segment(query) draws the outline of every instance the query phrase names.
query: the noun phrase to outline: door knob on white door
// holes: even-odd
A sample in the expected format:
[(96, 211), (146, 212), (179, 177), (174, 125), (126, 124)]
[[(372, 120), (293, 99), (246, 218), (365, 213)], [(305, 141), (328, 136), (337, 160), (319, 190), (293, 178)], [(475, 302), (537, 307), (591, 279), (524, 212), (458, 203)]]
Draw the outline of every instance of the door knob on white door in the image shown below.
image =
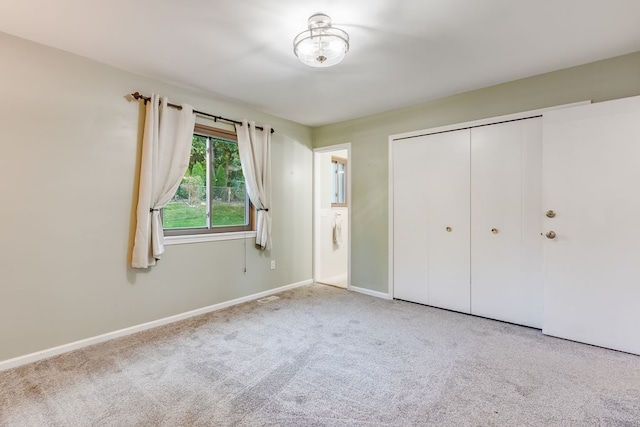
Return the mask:
[(546, 233), (546, 237), (549, 239), (554, 239), (556, 237), (556, 233), (552, 230)]

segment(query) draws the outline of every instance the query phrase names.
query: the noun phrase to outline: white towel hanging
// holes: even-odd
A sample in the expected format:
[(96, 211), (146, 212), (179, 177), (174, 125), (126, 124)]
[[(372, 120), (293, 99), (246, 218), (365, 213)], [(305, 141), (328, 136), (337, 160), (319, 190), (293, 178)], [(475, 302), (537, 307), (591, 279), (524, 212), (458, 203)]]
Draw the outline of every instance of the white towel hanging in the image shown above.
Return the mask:
[(339, 214), (334, 215), (333, 226), (333, 243), (339, 247), (342, 243), (342, 233), (341, 229), (342, 223), (341, 219), (339, 218)]

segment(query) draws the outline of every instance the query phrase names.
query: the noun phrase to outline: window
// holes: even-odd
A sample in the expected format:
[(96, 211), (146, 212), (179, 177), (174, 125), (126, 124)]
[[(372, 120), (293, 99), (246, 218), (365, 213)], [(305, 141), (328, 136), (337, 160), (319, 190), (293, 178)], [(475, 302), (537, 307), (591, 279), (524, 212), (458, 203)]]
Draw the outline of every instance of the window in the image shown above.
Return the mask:
[(331, 160), (332, 166), (332, 200), (331, 207), (347, 207), (346, 183), (347, 159), (339, 157), (332, 156)]
[(253, 229), (253, 214), (247, 194), (239, 156), (236, 133), (199, 124), (195, 125), (189, 166), (174, 197), (163, 209), (163, 225), (166, 236), (171, 236), (249, 231)]

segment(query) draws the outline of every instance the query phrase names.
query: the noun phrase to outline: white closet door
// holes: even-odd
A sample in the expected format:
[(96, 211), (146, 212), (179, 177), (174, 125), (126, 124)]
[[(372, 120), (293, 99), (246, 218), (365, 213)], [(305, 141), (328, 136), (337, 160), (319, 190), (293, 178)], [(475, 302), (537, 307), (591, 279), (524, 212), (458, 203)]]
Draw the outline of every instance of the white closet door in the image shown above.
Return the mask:
[(523, 130), (522, 137), (522, 261), (522, 274), (521, 293), (519, 301), (518, 316), (520, 320), (516, 323), (542, 329), (543, 322), (543, 251), (544, 239), (542, 235), (543, 227), (542, 183), (542, 117), (522, 121)]
[(429, 199), (429, 203), (427, 215), (429, 239), (428, 243), (429, 265), (428, 273), (429, 283), (428, 304), (434, 306), (466, 313), (470, 313), (470, 130), (461, 130), (424, 137), (427, 148), (426, 181), (417, 187), (426, 189)]
[(556, 211), (556, 217), (544, 219), (545, 228), (556, 233), (554, 240), (545, 238), (544, 333), (560, 337), (633, 353), (640, 354), (640, 97), (630, 98), (544, 113), (543, 177), (543, 195), (544, 209)]
[(427, 243), (429, 239), (426, 215), (428, 207), (425, 185), (428, 179), (426, 160), (428, 156), (427, 147), (422, 138), (413, 138), (393, 142), (393, 238), (394, 264), (393, 268), (394, 292), (394, 298), (421, 303), (428, 304), (428, 256)]
[[(536, 206), (535, 193), (540, 196), (540, 164), (535, 164), (540, 158), (540, 122), (532, 119), (480, 127), (472, 130), (471, 158), (471, 273), (471, 313), (482, 316), (514, 323), (540, 327), (542, 288), (539, 271), (543, 267), (539, 264), (541, 257), (540, 226), (536, 227), (534, 216), (540, 214), (539, 203), (535, 212), (524, 213), (524, 208), (529, 209)], [(524, 241), (533, 245), (524, 250)], [(533, 277), (522, 277), (533, 272)]]
[(470, 222), (469, 211), (469, 129), (396, 141), (393, 146), (394, 204), (394, 298), (416, 302), (469, 313), (470, 302), (469, 287)]

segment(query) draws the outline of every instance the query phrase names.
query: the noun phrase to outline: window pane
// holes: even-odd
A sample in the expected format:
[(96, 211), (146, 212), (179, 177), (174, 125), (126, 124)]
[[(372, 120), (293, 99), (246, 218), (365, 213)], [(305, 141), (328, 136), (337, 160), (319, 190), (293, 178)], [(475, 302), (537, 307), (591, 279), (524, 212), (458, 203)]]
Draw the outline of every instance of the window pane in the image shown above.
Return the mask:
[(212, 226), (218, 226), (247, 225), (247, 205), (245, 183), (240, 161), (237, 143), (221, 139), (211, 138), (211, 143), (213, 147), (213, 158), (214, 176), (212, 180)]
[(249, 201), (246, 195), (245, 183), (240, 161), (237, 142), (225, 139), (221, 136), (209, 134), (202, 135), (194, 133), (189, 167), (174, 197), (163, 210), (163, 227), (172, 235), (182, 234), (178, 230), (191, 229), (183, 232), (187, 234), (241, 231), (250, 229)]
[(246, 193), (244, 188), (239, 189), (230, 187), (213, 187), (213, 202), (212, 206), (213, 218), (213, 226), (242, 225), (246, 225), (245, 214), (245, 199)]
[(336, 179), (337, 177), (337, 203), (345, 203), (345, 177), (344, 172), (345, 174), (345, 165), (341, 163), (338, 163), (337, 174)]
[(175, 196), (163, 209), (163, 225), (165, 229), (207, 227), (206, 196), (206, 186), (197, 185), (197, 181), (190, 177), (185, 177), (182, 182)]
[(332, 204), (346, 204), (346, 160), (342, 159), (332, 158)]
[(163, 209), (163, 226), (166, 229), (185, 228), (198, 228), (207, 227), (207, 193), (206, 189), (207, 161), (207, 138), (199, 135), (194, 135), (192, 142), (192, 147), (189, 167), (174, 197)]

